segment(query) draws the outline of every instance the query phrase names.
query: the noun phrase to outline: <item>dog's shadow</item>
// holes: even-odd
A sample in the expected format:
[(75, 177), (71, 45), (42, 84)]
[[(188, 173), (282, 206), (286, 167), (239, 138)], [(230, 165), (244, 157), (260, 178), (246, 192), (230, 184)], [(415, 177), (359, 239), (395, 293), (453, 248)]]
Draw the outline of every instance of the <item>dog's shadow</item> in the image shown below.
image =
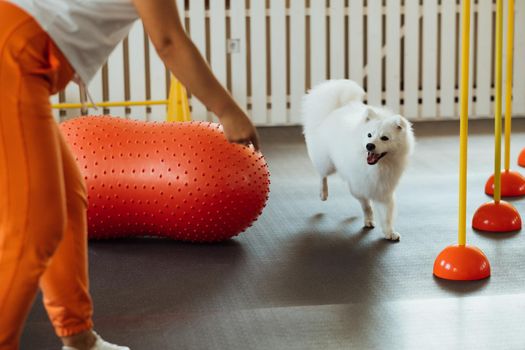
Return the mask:
[(369, 290), (377, 288), (371, 285), (380, 273), (379, 258), (393, 243), (383, 239), (377, 232), (361, 227), (361, 219), (353, 217), (341, 221), (334, 227), (328, 228), (321, 224), (324, 214), (316, 214), (309, 219), (307, 228), (294, 234), (285, 245), (286, 251), (281, 252), (284, 259), (267, 277), (271, 282), (270, 293), (279, 295), (279, 300), (296, 305), (318, 305), (368, 300), (372, 295)]

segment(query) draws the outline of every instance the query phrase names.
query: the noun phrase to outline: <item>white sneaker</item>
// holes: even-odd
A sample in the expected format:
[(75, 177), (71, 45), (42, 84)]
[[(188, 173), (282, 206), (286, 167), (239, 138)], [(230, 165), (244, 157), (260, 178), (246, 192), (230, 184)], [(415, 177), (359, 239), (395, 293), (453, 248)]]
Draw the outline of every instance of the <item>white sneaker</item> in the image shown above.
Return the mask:
[[(97, 339), (94, 345), (90, 350), (130, 350), (130, 348), (128, 347), (115, 345), (105, 341), (100, 337), (97, 333), (93, 332)], [(78, 350), (75, 348), (67, 346), (63, 346), (61, 350)]]

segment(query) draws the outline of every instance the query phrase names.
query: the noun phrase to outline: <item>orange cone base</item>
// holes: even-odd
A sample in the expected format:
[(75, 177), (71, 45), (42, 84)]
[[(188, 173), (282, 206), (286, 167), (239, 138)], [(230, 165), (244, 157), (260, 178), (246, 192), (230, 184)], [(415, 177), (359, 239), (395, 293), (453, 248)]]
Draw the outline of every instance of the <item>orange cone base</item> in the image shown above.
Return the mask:
[[(525, 177), (518, 172), (509, 170), (506, 170), (501, 172), (501, 197), (510, 197), (525, 196)], [(494, 174), (487, 181), (485, 187), (485, 193), (492, 196), (494, 193)]]
[(521, 152), (518, 158), (518, 165), (523, 166), (521, 167), (525, 167), (525, 147)]
[(520, 230), (522, 223), (521, 218), (517, 210), (510, 204), (504, 201), (500, 201), (499, 203), (491, 202), (486, 203), (479, 207), (474, 214), (472, 222), (472, 227), (477, 230), (492, 232), (511, 232)]
[(446, 248), (439, 254), (434, 263), (433, 274), (440, 278), (450, 280), (467, 281), (484, 279), (490, 277), (490, 264), (486, 256), (479, 248), (467, 245), (463, 246), (459, 245), (451, 245)]

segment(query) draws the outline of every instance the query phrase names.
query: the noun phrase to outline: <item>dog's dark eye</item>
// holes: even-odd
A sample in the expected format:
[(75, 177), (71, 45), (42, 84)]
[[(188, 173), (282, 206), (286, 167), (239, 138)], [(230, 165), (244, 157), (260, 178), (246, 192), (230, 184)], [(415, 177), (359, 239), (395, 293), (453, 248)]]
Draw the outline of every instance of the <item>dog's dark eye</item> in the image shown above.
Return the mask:
[(386, 136), (382, 136), (380, 139), (383, 141), (387, 141), (390, 139)]
[(368, 133), (368, 137), (371, 138), (372, 137), (371, 133)]

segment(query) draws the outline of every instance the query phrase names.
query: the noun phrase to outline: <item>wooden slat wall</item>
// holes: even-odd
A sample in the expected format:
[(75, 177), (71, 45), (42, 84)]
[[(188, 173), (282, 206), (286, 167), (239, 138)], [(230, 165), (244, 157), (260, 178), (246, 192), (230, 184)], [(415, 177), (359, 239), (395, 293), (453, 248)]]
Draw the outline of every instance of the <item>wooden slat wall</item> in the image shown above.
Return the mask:
[(349, 41), (349, 51), (348, 55), (349, 59), (349, 78), (363, 86), (364, 68), (364, 4), (363, 0), (349, 0), (349, 31), (348, 35)]
[[(109, 58), (107, 62), (107, 66), (108, 72), (111, 72), (111, 77), (110, 82), (108, 85), (108, 95), (107, 99), (113, 101), (121, 101), (125, 100), (125, 86), (124, 63), (123, 45), (120, 43)], [(124, 107), (113, 107), (109, 110), (111, 114), (117, 116), (125, 117), (126, 112)]]
[(273, 124), (287, 124), (287, 88), (286, 79), (287, 75), (286, 52), (286, 17), (285, 12), (286, 10), (284, 1), (270, 1), (270, 39), (271, 47), (270, 51), (271, 55), (270, 67), (271, 73), (271, 118), (270, 122)]
[(268, 121), (267, 96), (267, 58), (266, 54), (267, 50), (266, 43), (267, 43), (266, 28), (266, 0), (251, 0), (251, 35), (250, 39), (251, 49), (251, 114), (252, 119), (255, 123), (265, 125)]
[(226, 13), (225, 0), (215, 0), (210, 2), (209, 20), (210, 26), (210, 35), (209, 39), (210, 51), (211, 67), (216, 76), (225, 87), (227, 83), (227, 66), (226, 35)]
[(458, 55), (456, 51), (456, 43), (458, 30), (456, 18), (457, 8), (455, 1), (443, 1), (441, 8), (440, 57), (440, 87), (439, 91), (440, 99), (438, 117), (451, 118), (456, 117), (457, 104), (455, 100), (457, 68), (456, 64)]
[[(130, 71), (128, 76), (130, 93), (130, 100), (135, 101), (143, 101), (147, 99), (146, 92), (146, 68), (145, 52), (144, 48), (145, 44), (145, 35), (143, 26), (141, 22), (136, 22), (131, 30), (128, 41), (129, 58), (129, 63)], [(143, 106), (129, 108), (130, 114), (130, 118), (135, 119), (140, 119), (140, 116), (145, 116), (146, 114), (147, 108)]]
[[(367, 88), (367, 102), (378, 105), (382, 104), (412, 120), (457, 119), (458, 92), (459, 0), (442, 1), (428, 0), (295, 0), (176, 0), (188, 32), (203, 55), (209, 59), (212, 68), (220, 81), (230, 89), (235, 99), (246, 110), (257, 125), (291, 125), (300, 123), (301, 98), (310, 87), (327, 79), (351, 78)], [(128, 39), (126, 52), (120, 44), (109, 59), (103, 74), (99, 72), (88, 88), (95, 100), (166, 100), (168, 84), (166, 69), (146, 37), (139, 21), (133, 28)], [(472, 97), (470, 109), (471, 117), (492, 117), (493, 79), (491, 66), (493, 61), (494, 0), (479, 0), (474, 2), (472, 17), (471, 83)], [(516, 1), (516, 24), (514, 70), (514, 116), (525, 116), (525, 80), (521, 78), (525, 70), (525, 6), (523, 1)], [(111, 108), (104, 111), (123, 117), (161, 121), (165, 119), (166, 106), (129, 108)], [(194, 120), (214, 120), (204, 105), (192, 97), (190, 102)], [(77, 86), (71, 85), (60, 96), (52, 98), (52, 102), (79, 102)], [(55, 118), (69, 118), (79, 114), (79, 110), (54, 111)]]
[(231, 74), (232, 86), (231, 86), (233, 95), (242, 108), (247, 108), (247, 83), (246, 50), (246, 4), (245, 0), (230, 0), (230, 40), (239, 40), (240, 46), (238, 52), (230, 52), (231, 62)]
[(404, 31), (404, 81), (404, 105), (403, 112), (406, 117), (413, 119), (420, 117), (419, 110), (419, 65), (420, 61), (419, 52), (419, 37), (420, 33), (419, 26), (420, 13), (419, 0), (405, 0)]
[(369, 38), (367, 45), (367, 62), (366, 66), (367, 72), (367, 102), (373, 105), (380, 105), (382, 98), (382, 38), (382, 10), (381, 2), (377, 1), (372, 1), (368, 3), (367, 30), (367, 38)]
[(327, 10), (325, 4), (325, 0), (310, 0), (310, 60), (310, 66), (311, 85), (313, 86), (327, 79), (326, 70), (326, 46), (326, 24), (327, 18), (326, 14)]
[(301, 100), (306, 90), (306, 14), (305, 0), (291, 0), (289, 15), (290, 19), (290, 81), (291, 99), (290, 124), (299, 124), (301, 120), (300, 114), (301, 106)]
[(525, 115), (525, 79), (524, 80), (525, 65), (525, 1), (516, 1), (515, 6), (515, 24), (514, 69), (513, 111), (513, 115)]
[(400, 54), (401, 50), (401, 37), (400, 33), (401, 29), (401, 5), (399, 1), (395, 0), (387, 0), (386, 25), (386, 45), (385, 49), (386, 55), (386, 106), (394, 111), (399, 111), (400, 107), (400, 96), (401, 72), (400, 68), (401, 60)]
[(329, 35), (330, 43), (330, 79), (341, 79), (345, 78), (345, 26), (345, 12), (344, 10), (345, 0), (330, 0), (330, 31)]
[[(191, 0), (189, 3), (190, 35), (196, 46), (204, 57), (206, 57), (206, 37), (205, 18), (206, 20), (205, 11), (205, 4), (204, 0)], [(204, 121), (208, 120), (207, 111), (206, 107), (196, 98), (192, 98), (191, 103), (191, 107), (192, 119), (197, 120)]]
[[(150, 41), (149, 46), (149, 68), (150, 75), (149, 73), (150, 100), (163, 100), (167, 98), (166, 89), (167, 82), (166, 81), (166, 69), (163, 63), (157, 54), (153, 44)], [(152, 121), (161, 121), (166, 119), (166, 108), (163, 106), (153, 106), (149, 108), (151, 112), (147, 118)]]
[(423, 6), (423, 41), (422, 56), (423, 64), (422, 69), (423, 77), (423, 91), (421, 116), (424, 118), (435, 118), (437, 114), (437, 74), (438, 38), (438, 1), (424, 1)]

